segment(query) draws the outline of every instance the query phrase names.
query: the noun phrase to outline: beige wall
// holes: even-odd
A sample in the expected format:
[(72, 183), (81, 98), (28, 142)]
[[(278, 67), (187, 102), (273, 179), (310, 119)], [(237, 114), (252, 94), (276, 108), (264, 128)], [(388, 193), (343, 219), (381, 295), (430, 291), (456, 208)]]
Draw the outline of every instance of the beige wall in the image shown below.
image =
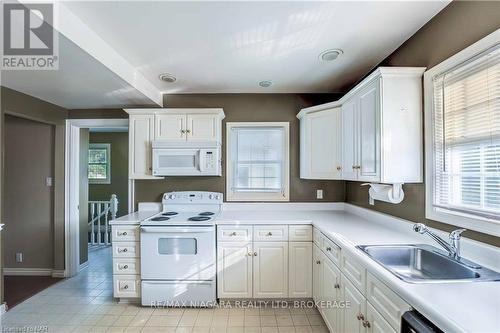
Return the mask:
[[(500, 1), (454, 1), (440, 13), (431, 20), (389, 57), (383, 61), (382, 65), (391, 66), (422, 66), (430, 68), (479, 40), (500, 27)], [(416, 222), (423, 222), (437, 228), (449, 231), (455, 228), (453, 226), (425, 219), (425, 189), (424, 184), (412, 184), (404, 185), (405, 197), (403, 203), (397, 205), (376, 201), (375, 207), (368, 205), (368, 187), (362, 187), (356, 182), (347, 182), (346, 189), (346, 202), (372, 209)], [(464, 236), (500, 247), (500, 238), (472, 231), (467, 231)]]
[[(339, 201), (344, 201), (344, 181), (303, 180), (299, 178), (299, 122), (295, 115), (304, 107), (321, 103), (327, 100), (335, 100), (339, 96), (329, 95), (263, 94), (191, 94), (187, 95), (164, 95), (164, 107), (219, 107), (223, 108), (226, 116), (223, 123), (223, 160), (225, 160), (225, 122), (255, 121), (259, 122), (280, 121), (290, 122), (290, 199), (295, 202), (320, 201), (326, 202)], [(223, 162), (223, 177), (168, 177), (164, 180), (146, 180), (136, 181), (135, 188), (135, 203), (142, 201), (160, 201), (162, 193), (175, 190), (197, 190), (225, 192), (225, 166)], [(316, 189), (324, 189), (324, 200), (316, 200)]]
[[(46, 186), (46, 177), (53, 177), (54, 171), (54, 126), (21, 118), (6, 115), (4, 127), (4, 175), (4, 208), (2, 220), (5, 224), (4, 261), (4, 268), (39, 268), (52, 269), (54, 264), (53, 249), (54, 245), (53, 238), (54, 221), (53, 216), (53, 187)], [(23, 263), (17, 263), (14, 255), (19, 252), (23, 253)]]
[(79, 173), (80, 177), (79, 188), (79, 231), (80, 235), (79, 241), (80, 265), (88, 261), (88, 230), (89, 212), (88, 208), (89, 194), (88, 171), (88, 160), (89, 138), (89, 129), (80, 129), (79, 160)]
[(89, 200), (109, 200), (111, 194), (116, 194), (119, 201), (117, 217), (128, 214), (128, 132), (90, 132), (90, 143), (107, 143), (111, 144), (111, 184), (89, 184)]

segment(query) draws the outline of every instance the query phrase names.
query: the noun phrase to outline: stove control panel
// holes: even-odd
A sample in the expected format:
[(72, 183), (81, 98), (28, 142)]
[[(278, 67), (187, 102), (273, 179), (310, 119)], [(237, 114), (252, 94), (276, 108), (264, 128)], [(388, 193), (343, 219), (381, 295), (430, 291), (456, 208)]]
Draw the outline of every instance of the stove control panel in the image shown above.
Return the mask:
[(170, 204), (179, 203), (208, 204), (222, 204), (223, 200), (223, 194), (216, 192), (194, 191), (180, 191), (178, 192), (172, 192), (164, 193), (162, 203), (168, 203)]

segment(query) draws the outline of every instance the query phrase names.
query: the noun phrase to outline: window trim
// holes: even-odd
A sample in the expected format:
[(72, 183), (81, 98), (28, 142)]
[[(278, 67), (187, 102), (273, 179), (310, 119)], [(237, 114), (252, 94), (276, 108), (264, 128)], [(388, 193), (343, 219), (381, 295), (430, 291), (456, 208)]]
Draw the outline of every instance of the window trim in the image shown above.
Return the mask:
[(435, 163), (434, 144), (434, 103), (433, 78), (463, 63), (496, 45), (500, 39), (500, 28), (494, 32), (447, 59), (428, 70), (424, 74), (424, 110), (425, 126), (424, 130), (425, 134), (425, 218), (477, 231), (496, 236), (500, 236), (500, 221), (484, 217), (480, 217), (461, 212), (457, 212), (435, 207), (433, 206), (434, 190), (434, 167)]
[[(227, 122), (226, 125), (226, 201), (250, 201), (254, 202), (277, 201), (289, 201), (290, 199), (289, 193), (290, 181), (290, 143), (289, 122)], [(284, 145), (284, 160), (283, 162), (284, 188), (283, 192), (275, 192), (271, 193), (265, 192), (254, 192), (250, 193), (232, 192), (233, 176), (234, 175), (232, 162), (231, 131), (233, 127), (274, 127), (283, 127), (285, 136)]]
[[(107, 169), (107, 174), (105, 179), (96, 179), (88, 178), (89, 185), (90, 184), (111, 184), (111, 144), (109, 143), (89, 143), (89, 151), (92, 149), (101, 149), (105, 148), (107, 152), (107, 159), (106, 164), (107, 166), (106, 171)], [(89, 164), (88, 160), (86, 164)]]

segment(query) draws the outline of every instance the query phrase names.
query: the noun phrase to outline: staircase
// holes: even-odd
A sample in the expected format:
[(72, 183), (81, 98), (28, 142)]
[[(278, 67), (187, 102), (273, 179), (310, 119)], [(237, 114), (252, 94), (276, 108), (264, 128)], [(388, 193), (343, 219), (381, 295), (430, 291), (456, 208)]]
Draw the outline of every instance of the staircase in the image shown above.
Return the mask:
[(109, 201), (89, 201), (89, 212), (88, 233), (88, 243), (89, 247), (104, 246), (109, 246), (111, 243), (111, 229), (109, 225), (109, 220), (115, 219), (118, 207), (118, 200), (116, 195), (112, 194)]

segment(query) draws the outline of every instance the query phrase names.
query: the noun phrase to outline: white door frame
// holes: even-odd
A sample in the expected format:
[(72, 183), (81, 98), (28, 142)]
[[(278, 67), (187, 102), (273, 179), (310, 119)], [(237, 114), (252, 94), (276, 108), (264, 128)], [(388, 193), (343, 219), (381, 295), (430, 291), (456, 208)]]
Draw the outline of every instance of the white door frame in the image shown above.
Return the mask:
[[(65, 266), (64, 277), (70, 277), (78, 274), (80, 265), (79, 244), (79, 182), (80, 131), (83, 128), (104, 128), (108, 129), (129, 127), (129, 119), (66, 119), (66, 126), (65, 165), (65, 218), (64, 225), (65, 229), (64, 233), (65, 243)], [(130, 189), (131, 187), (129, 183), (129, 203), (130, 201)]]

